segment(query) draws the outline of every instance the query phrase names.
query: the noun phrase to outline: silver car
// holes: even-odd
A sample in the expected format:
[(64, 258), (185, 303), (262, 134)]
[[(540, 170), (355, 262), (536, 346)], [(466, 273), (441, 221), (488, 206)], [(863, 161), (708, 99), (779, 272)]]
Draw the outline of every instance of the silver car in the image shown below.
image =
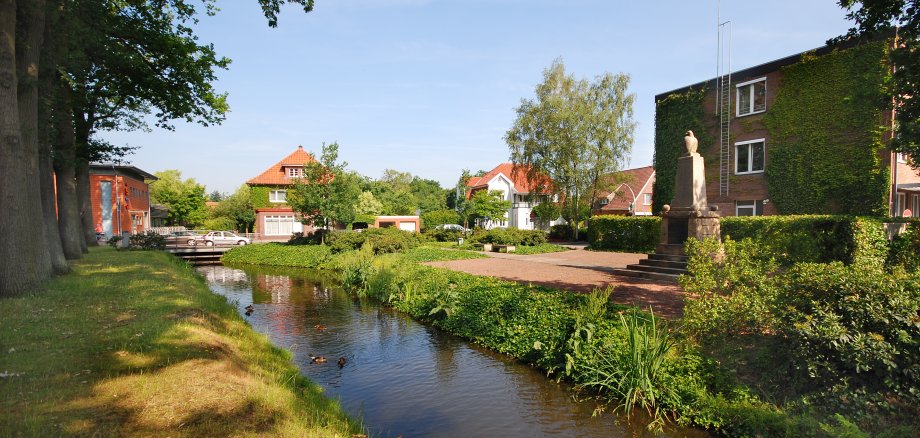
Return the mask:
[(246, 245), (251, 243), (250, 239), (246, 237), (240, 236), (230, 231), (213, 231), (206, 234), (201, 238), (206, 246), (225, 245)]

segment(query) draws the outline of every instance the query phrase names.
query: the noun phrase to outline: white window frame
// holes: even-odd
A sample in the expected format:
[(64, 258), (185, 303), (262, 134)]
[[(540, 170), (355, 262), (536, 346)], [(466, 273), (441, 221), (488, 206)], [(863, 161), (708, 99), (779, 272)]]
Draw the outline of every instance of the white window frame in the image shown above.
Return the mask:
[[(263, 217), (263, 235), (268, 236), (289, 236), (293, 234), (294, 230), (294, 223), (298, 221), (294, 216), (282, 215), (268, 215)], [(270, 227), (269, 223), (276, 224)]]
[[(762, 200), (753, 200), (749, 201), (736, 201), (735, 204), (736, 208), (735, 212), (735, 216), (742, 216), (738, 213), (742, 208), (746, 209), (750, 208), (752, 210), (752, 214), (749, 216), (758, 216), (757, 209), (757, 202)], [(760, 215), (763, 214), (762, 210)]]
[(302, 178), (304, 175), (304, 169), (301, 167), (289, 167), (285, 169), (287, 170), (287, 176), (290, 178)]
[(912, 216), (915, 217), (920, 217), (920, 195), (916, 194), (912, 194)]
[[(739, 117), (762, 113), (766, 111), (766, 77), (762, 77), (760, 78), (736, 84), (736, 117)], [(753, 85), (762, 82), (764, 85), (764, 108), (760, 110), (755, 110), (754, 105), (754, 98), (755, 94)], [(742, 113), (740, 104), (742, 89), (746, 87), (750, 103), (747, 112)]]
[(647, 206), (652, 205), (652, 194), (645, 193), (644, 195), (643, 193), (643, 205)]
[[(287, 190), (282, 190), (278, 189), (280, 190), (271, 190), (269, 193), (269, 201), (273, 203), (285, 203), (286, 201), (286, 196)], [(279, 194), (283, 194), (283, 198), (279, 200)]]
[(895, 217), (902, 217), (904, 211), (906, 207), (906, 200), (907, 198), (905, 193), (897, 193), (896, 202)]
[[(763, 173), (766, 166), (766, 143), (764, 138), (759, 139), (745, 141), (737, 142), (736, 141), (734, 150), (735, 158), (734, 174), (739, 175), (756, 174)], [(754, 156), (752, 152), (751, 154), (752, 148), (750, 145), (763, 142), (763, 168), (759, 170), (750, 170), (753, 168)], [(741, 146), (747, 146), (749, 150), (748, 153), (748, 161), (747, 165), (748, 171), (744, 172), (738, 172), (738, 159), (740, 155), (737, 150)]]
[(903, 153), (898, 152), (896, 155), (897, 159), (897, 163), (906, 164), (907, 162), (905, 157)]

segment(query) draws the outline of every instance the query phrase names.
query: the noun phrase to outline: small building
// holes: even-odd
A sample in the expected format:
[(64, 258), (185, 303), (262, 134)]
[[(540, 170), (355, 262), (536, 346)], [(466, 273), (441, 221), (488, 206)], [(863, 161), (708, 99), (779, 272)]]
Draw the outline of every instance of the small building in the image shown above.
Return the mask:
[(310, 233), (315, 229), (311, 226), (302, 224), (302, 217), (287, 204), (288, 191), (293, 188), (295, 180), (304, 176), (304, 165), (316, 161), (312, 154), (304, 150), (301, 145), (296, 150), (257, 176), (245, 182), (251, 189), (251, 200), (256, 212), (255, 232), (260, 240), (288, 240), (294, 232)]
[(418, 233), (420, 230), (420, 216), (376, 216), (374, 226), (376, 228), (395, 228), (405, 231)]
[(90, 198), (93, 220), (107, 238), (127, 232), (133, 234), (142, 233), (151, 227), (151, 214), (148, 182), (158, 180), (155, 176), (134, 166), (109, 163), (91, 163), (89, 167), (90, 187)]
[(506, 162), (499, 165), (482, 176), (472, 177), (466, 184), (466, 198), (470, 199), (477, 192), (483, 190), (497, 190), (502, 192), (504, 199), (512, 203), (511, 207), (502, 219), (486, 221), (477, 224), (485, 229), (514, 227), (520, 229), (537, 229), (541, 228), (533, 213), (533, 208), (542, 202), (552, 198), (545, 190), (535, 186), (529, 179), (525, 168)]
[(617, 172), (606, 177), (612, 190), (607, 191), (601, 191), (592, 206), (593, 215), (652, 215), (653, 187), (655, 179), (655, 171), (653, 165)]

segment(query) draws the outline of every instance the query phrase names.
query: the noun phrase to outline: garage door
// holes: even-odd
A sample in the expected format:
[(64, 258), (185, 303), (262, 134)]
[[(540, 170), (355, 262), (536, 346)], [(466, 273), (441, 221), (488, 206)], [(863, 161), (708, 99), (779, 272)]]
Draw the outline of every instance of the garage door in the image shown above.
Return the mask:
[(399, 229), (404, 231), (415, 232), (416, 230), (416, 223), (414, 222), (400, 222), (399, 225)]

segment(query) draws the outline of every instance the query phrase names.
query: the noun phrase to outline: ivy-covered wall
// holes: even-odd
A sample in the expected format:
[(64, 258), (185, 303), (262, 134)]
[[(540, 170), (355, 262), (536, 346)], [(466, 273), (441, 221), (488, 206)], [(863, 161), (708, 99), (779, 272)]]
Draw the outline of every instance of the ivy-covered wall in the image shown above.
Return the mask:
[(704, 123), (706, 116), (703, 105), (706, 89), (691, 89), (686, 92), (671, 94), (664, 99), (656, 102), (654, 153), (653, 165), (656, 171), (656, 178), (653, 188), (653, 214), (659, 214), (663, 205), (670, 203), (674, 194), (674, 186), (678, 157), (686, 152), (683, 139), (687, 130), (692, 130), (697, 138), (701, 149), (713, 141), (708, 133)]
[(284, 189), (290, 189), (290, 187), (274, 186), (250, 186), (251, 201), (254, 209), (274, 207), (284, 207), (288, 204), (280, 203), (274, 203), (269, 201), (269, 192), (273, 190)]
[(883, 112), (885, 106), (884, 89), (890, 76), (887, 61), (886, 45), (882, 42), (876, 42), (808, 59), (782, 69), (783, 79), (774, 102), (763, 118), (771, 137), (766, 144), (769, 158), (765, 174), (771, 201), (781, 214), (839, 213), (861, 215), (886, 215), (890, 177), (888, 168), (879, 153), (885, 148), (883, 137), (885, 130)]

